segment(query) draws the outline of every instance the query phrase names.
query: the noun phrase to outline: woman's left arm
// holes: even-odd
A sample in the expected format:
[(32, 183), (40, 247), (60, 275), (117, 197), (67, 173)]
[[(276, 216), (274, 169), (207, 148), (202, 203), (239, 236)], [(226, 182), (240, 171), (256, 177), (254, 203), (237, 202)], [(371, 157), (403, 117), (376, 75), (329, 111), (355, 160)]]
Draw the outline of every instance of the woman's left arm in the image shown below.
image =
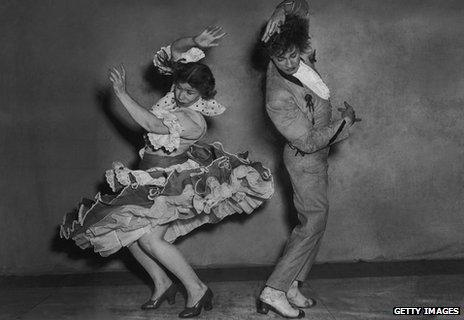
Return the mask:
[(163, 123), (163, 122), (146, 109), (138, 104), (126, 91), (125, 78), (125, 70), (122, 64), (119, 68), (113, 67), (110, 71), (109, 78), (112, 83), (114, 91), (119, 100), (134, 120), (142, 127), (149, 132), (160, 134), (169, 134), (169, 130)]
[(202, 49), (207, 48), (218, 46), (218, 41), (226, 35), (226, 33), (222, 32), (222, 26), (209, 26), (199, 34), (195, 36), (188, 37), (182, 38), (176, 40), (171, 44), (171, 48), (172, 60), (176, 61), (179, 60), (181, 54), (189, 50), (194, 47), (197, 47)]

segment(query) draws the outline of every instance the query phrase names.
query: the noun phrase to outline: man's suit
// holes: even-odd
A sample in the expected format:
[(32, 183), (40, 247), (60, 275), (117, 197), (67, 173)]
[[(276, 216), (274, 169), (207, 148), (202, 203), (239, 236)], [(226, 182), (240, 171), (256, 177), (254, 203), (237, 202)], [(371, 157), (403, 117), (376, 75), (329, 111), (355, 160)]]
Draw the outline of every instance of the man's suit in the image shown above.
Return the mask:
[[(289, 174), (293, 189), (293, 199), (300, 224), (294, 228), (288, 240), (283, 254), (266, 284), (276, 289), (287, 292), (293, 281), (304, 281), (311, 267), (315, 260), (326, 225), (328, 213), (328, 205), (327, 192), (328, 178), (327, 174), (329, 145), (347, 136), (346, 119), (332, 121), (332, 107), (329, 100), (322, 98), (296, 78), (282, 73), (271, 62), (268, 68), (266, 76), (266, 109), (269, 116), (275, 126), (288, 142), (285, 146), (283, 157), (285, 166)], [(313, 67), (311, 63), (307, 62), (309, 66)]]

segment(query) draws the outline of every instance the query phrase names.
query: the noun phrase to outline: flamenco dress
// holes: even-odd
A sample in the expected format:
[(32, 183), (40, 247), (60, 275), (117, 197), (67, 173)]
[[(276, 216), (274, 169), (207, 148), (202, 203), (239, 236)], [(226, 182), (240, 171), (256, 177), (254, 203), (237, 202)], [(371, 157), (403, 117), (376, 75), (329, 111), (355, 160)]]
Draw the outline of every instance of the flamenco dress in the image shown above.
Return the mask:
[[(274, 186), (271, 172), (260, 163), (248, 159), (247, 153), (235, 154), (225, 151), (221, 143), (206, 144), (199, 141), (206, 131), (206, 124), (203, 115), (212, 116), (222, 113), (225, 108), (214, 100), (199, 99), (194, 105), (184, 108), (177, 108), (172, 90), (149, 110), (169, 128), (169, 134), (162, 135), (151, 133), (145, 134), (146, 146), (140, 152), (141, 160), (137, 169), (133, 170), (118, 162), (114, 162), (112, 168), (105, 172), (106, 181), (114, 193), (105, 195), (98, 193), (93, 200), (83, 199), (74, 210), (64, 215), (60, 228), (60, 237), (73, 240), (82, 249), (91, 248), (102, 256), (108, 256), (129, 245), (157, 226), (169, 225), (163, 239), (171, 243), (178, 238), (207, 223), (217, 223), (226, 217), (238, 213), (250, 214), (274, 193)], [(179, 118), (180, 113), (195, 120), (202, 129), (202, 135), (194, 141), (180, 137), (184, 129)], [(186, 150), (180, 153), (175, 150)]]

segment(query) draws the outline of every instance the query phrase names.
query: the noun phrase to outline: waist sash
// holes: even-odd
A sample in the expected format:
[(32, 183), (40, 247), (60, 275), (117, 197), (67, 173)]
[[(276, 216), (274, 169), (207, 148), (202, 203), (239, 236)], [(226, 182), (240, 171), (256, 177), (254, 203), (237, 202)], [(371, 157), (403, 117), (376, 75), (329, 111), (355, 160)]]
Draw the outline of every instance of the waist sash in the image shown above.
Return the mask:
[(186, 152), (173, 156), (163, 156), (146, 152), (143, 157), (139, 164), (139, 169), (144, 170), (155, 167), (160, 167), (165, 168), (177, 164), (185, 162), (189, 159)]

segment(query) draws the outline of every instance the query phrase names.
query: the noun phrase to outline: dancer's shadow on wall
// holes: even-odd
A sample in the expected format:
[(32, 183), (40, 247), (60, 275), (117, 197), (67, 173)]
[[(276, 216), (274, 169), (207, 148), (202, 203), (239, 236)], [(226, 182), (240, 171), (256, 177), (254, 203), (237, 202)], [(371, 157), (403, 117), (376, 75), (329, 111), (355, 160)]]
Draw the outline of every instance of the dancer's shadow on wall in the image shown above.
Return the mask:
[[(274, 168), (272, 168), (276, 190), (281, 190), (281, 197), (285, 210), (282, 214), (284, 215), (287, 226), (290, 230), (299, 223), (293, 203), (293, 195), (292, 188), (288, 173), (283, 162), (283, 149), (286, 143), (286, 139), (278, 132), (265, 110), (266, 84), (266, 72), (270, 62), (272, 63), (260, 39), (266, 27), (266, 23), (264, 23), (261, 28), (260, 32), (256, 34), (255, 39), (257, 39), (251, 50), (250, 59), (250, 68), (256, 71), (260, 78), (260, 89), (262, 96), (261, 119), (263, 119), (262, 128), (264, 139), (264, 143), (272, 150), (271, 154), (274, 155)], [(276, 201), (276, 196), (269, 201)]]
[[(137, 128), (131, 125), (115, 111), (117, 101), (114, 97), (113, 90), (110, 85), (101, 85), (95, 87), (95, 103), (99, 106), (98, 110), (102, 113), (109, 124), (116, 132), (133, 150), (134, 157), (132, 161), (128, 163), (128, 167), (133, 168), (137, 167), (139, 160), (138, 151), (144, 147), (143, 128)], [(78, 247), (72, 240), (61, 239), (59, 235), (59, 229), (58, 227), (51, 240), (51, 247), (53, 252), (65, 252), (70, 260), (85, 260), (87, 265), (92, 269), (97, 271), (115, 260), (121, 261), (129, 271), (135, 274), (143, 281), (148, 284), (152, 284), (150, 278), (127, 250), (121, 250), (107, 257), (102, 257), (95, 253), (91, 249), (83, 250)], [(146, 65), (142, 71), (142, 75), (146, 85), (144, 91), (148, 94), (163, 94), (168, 91), (170, 87), (171, 79), (158, 73), (151, 63)], [(112, 191), (103, 178), (95, 185), (95, 189), (102, 194), (112, 194)]]

